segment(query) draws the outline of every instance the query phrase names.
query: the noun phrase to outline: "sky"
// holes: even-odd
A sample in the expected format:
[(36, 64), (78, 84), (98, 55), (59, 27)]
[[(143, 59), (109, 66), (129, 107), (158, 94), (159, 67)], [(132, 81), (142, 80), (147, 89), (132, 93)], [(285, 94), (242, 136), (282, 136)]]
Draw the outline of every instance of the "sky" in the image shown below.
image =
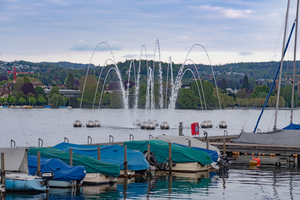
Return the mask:
[[(280, 60), (283, 33), (287, 2), (286, 0), (155, 0), (32, 0), (0, 0), (0, 59), (4, 61), (24, 60), (34, 62), (40, 62), (45, 61), (50, 62), (67, 61), (77, 63), (92, 63), (98, 65), (111, 62), (110, 58), (116, 62), (134, 59), (148, 59), (167, 62), (171, 60), (175, 63), (183, 63), (187, 57), (191, 62), (215, 65), (238, 62), (256, 62)], [(296, 0), (291, 0), (291, 13), (296, 9)], [(292, 13), (290, 18), (294, 17)]]

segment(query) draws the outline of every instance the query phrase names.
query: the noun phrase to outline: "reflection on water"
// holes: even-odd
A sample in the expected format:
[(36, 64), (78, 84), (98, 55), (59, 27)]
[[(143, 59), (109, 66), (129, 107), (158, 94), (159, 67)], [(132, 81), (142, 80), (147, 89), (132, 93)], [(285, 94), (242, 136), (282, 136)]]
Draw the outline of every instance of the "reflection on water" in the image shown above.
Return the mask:
[(143, 177), (128, 179), (118, 179), (116, 183), (112, 185), (86, 186), (73, 190), (71, 189), (50, 189), (49, 194), (24, 195), (16, 194), (6, 194), (6, 199), (300, 199), (300, 192), (298, 189), (300, 186), (300, 172), (298, 168), (290, 167), (275, 168), (275, 167), (250, 168), (249, 166), (231, 165), (229, 169), (224, 169), (219, 172), (190, 174), (184, 173), (176, 173), (171, 176), (167, 173), (157, 174), (156, 179), (144, 179)]

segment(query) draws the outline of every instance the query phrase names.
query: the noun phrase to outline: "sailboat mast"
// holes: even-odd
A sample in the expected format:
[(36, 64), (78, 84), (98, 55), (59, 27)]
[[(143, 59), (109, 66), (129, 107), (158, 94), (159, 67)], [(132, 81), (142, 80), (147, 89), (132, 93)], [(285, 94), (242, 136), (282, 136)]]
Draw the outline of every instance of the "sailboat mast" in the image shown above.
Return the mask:
[(282, 53), (280, 69), (279, 77), (279, 81), (277, 91), (277, 98), (276, 105), (275, 116), (275, 120), (273, 129), (274, 131), (276, 130), (277, 120), (277, 116), (279, 104), (280, 91), (282, 78), (282, 73), (283, 63), (285, 47), (286, 36), (287, 26), (289, 10), (289, 6), (290, 0), (288, 0), (286, 15), (285, 26), (283, 42), (282, 49)]
[(292, 92), (291, 109), (291, 115), (290, 119), (291, 119), (290, 123), (292, 124), (293, 120), (293, 116), (294, 100), (294, 96), (295, 88), (294, 90), (295, 84), (295, 76), (296, 60), (296, 56), (297, 42), (297, 38), (298, 22), (298, 18), (299, 4), (299, 0), (297, 0), (297, 4), (296, 21), (296, 25), (295, 36), (294, 53), (294, 58), (293, 75), (293, 81)]

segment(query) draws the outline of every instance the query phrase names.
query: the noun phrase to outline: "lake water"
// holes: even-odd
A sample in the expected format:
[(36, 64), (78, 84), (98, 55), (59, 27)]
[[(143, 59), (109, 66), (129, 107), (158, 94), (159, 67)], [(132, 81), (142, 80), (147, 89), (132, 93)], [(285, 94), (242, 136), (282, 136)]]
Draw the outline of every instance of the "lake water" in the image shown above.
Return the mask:
[[(0, 119), (1, 134), (2, 138), (0, 141), (0, 147), (10, 147), (11, 139), (15, 141), (17, 146), (38, 146), (38, 137), (43, 140), (45, 146), (52, 146), (63, 141), (66, 136), (71, 143), (86, 144), (88, 136), (92, 137), (92, 143), (101, 143), (109, 141), (109, 135), (113, 136), (115, 141), (125, 141), (129, 140), (129, 135), (132, 134), (135, 140), (139, 140), (148, 139), (150, 134), (153, 136), (164, 134), (169, 135), (178, 135), (179, 129), (178, 130), (179, 122), (183, 122), (183, 134), (187, 135), (191, 135), (191, 124), (195, 122), (200, 123), (205, 120), (210, 120), (213, 124), (213, 128), (205, 130), (209, 136), (224, 135), (224, 130), (215, 127), (223, 120), (228, 124), (227, 130), (229, 135), (235, 135), (240, 133), (241, 129), (248, 131), (253, 131), (261, 110), (241, 110), (237, 109), (227, 110), (211, 110), (207, 111), (193, 110), (155, 110), (151, 111), (143, 110), (105, 109), (96, 110), (86, 109), (18, 109), (4, 108), (0, 110)], [(166, 121), (170, 124), (170, 130), (162, 130), (158, 127), (154, 130), (143, 130), (133, 125), (136, 119), (144, 121), (157, 119), (159, 123)], [(274, 110), (266, 110), (261, 120), (259, 127), (261, 131), (272, 130), (274, 122)], [(74, 128), (72, 123), (76, 120), (80, 120), (84, 126), (88, 120), (99, 120), (101, 124), (101, 128)], [(290, 116), (290, 111), (286, 110), (280, 110), (278, 117), (278, 128), (281, 128), (289, 124)], [(294, 123), (300, 123), (300, 110), (294, 111)], [(203, 129), (200, 129), (200, 136), (203, 136)]]
[[(156, 110), (152, 111), (138, 110), (108, 109), (95, 110), (85, 109), (0, 109), (0, 120), (1, 134), (0, 147), (10, 147), (11, 138), (15, 141), (17, 146), (38, 146), (38, 137), (44, 141), (44, 146), (51, 146), (61, 142), (67, 137), (71, 143), (87, 144), (87, 136), (91, 136), (94, 143), (108, 142), (110, 134), (114, 137), (114, 141), (124, 141), (129, 140), (129, 134), (133, 135), (135, 140), (149, 139), (149, 134), (154, 136), (162, 134), (171, 135), (178, 135), (178, 128), (179, 122), (183, 122), (183, 134), (191, 135), (190, 124), (196, 122), (200, 123), (205, 120), (211, 120), (215, 127), (206, 130), (210, 136), (223, 135), (224, 130), (216, 128), (219, 122), (223, 120), (227, 122), (229, 135), (239, 134), (242, 128), (246, 131), (252, 131), (261, 110), (241, 110), (243, 109), (202, 111), (196, 110)], [(5, 199), (300, 199), (300, 172), (296, 166), (284, 165), (280, 168), (273, 166), (263, 166), (259, 168), (250, 168), (249, 165), (232, 164), (225, 173), (200, 173), (191, 175), (183, 174), (176, 174), (171, 177), (162, 175), (153, 180), (146, 180), (142, 178), (128, 180), (118, 179), (117, 184), (88, 187), (83, 187), (73, 191), (69, 189), (50, 189), (49, 194), (28, 195), (12, 194), (7, 194)], [(132, 124), (137, 119), (144, 121), (149, 119), (168, 122), (171, 126), (170, 130), (161, 130), (157, 128), (153, 130), (142, 130)], [(273, 128), (275, 110), (266, 110), (258, 127), (263, 131)], [(85, 125), (87, 120), (100, 120), (101, 128), (73, 128), (73, 122), (78, 119)], [(278, 129), (289, 124), (290, 114), (289, 110), (279, 110)], [(300, 111), (296, 110), (294, 114), (294, 123), (298, 123), (300, 119)], [(200, 129), (200, 135), (203, 136), (203, 129)]]

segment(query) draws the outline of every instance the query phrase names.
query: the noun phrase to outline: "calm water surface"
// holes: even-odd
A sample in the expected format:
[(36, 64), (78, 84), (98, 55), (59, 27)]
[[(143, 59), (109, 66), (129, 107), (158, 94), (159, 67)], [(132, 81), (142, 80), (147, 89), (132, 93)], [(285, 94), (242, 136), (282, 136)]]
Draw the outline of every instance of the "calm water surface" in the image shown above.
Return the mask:
[(212, 173), (205, 175), (200, 178), (173, 176), (157, 176), (156, 179), (146, 180), (142, 178), (136, 179), (132, 179), (127, 181), (123, 179), (118, 180), (116, 184), (112, 185), (90, 186), (84, 186), (76, 190), (66, 189), (50, 189), (49, 194), (26, 195), (16, 194), (6, 194), (6, 199), (229, 199), (300, 199), (300, 174), (298, 169), (294, 168), (287, 168), (283, 167), (279, 169), (273, 168), (258, 168), (250, 169), (249, 166), (237, 167), (233, 165), (227, 172), (222, 174)]
[[(220, 110), (206, 111), (184, 110), (156, 110), (152, 111), (138, 110), (110, 109), (94, 110), (82, 109), (0, 109), (0, 120), (1, 134), (0, 147), (10, 147), (11, 138), (16, 141), (17, 146), (38, 146), (38, 137), (44, 140), (44, 146), (51, 146), (62, 142), (66, 136), (71, 143), (86, 144), (88, 136), (92, 137), (93, 143), (108, 142), (109, 135), (113, 136), (115, 141), (124, 141), (129, 140), (129, 134), (133, 135), (135, 140), (149, 139), (149, 134), (154, 136), (163, 134), (170, 135), (178, 135), (178, 128), (179, 122), (183, 122), (184, 127), (183, 132), (186, 136), (191, 134), (190, 124), (196, 122), (200, 123), (205, 120), (211, 120), (214, 127), (206, 130), (210, 136), (217, 135), (223, 135), (224, 131), (216, 128), (219, 122), (223, 120), (227, 122), (229, 135), (239, 134), (241, 129), (252, 132), (261, 110)], [(182, 174), (176, 174), (170, 177), (162, 175), (153, 180), (146, 180), (142, 178), (129, 180), (119, 179), (116, 184), (90, 187), (83, 187), (73, 191), (69, 189), (51, 189), (49, 194), (28, 195), (12, 194), (7, 194), (5, 199), (300, 199), (300, 172), (297, 167), (285, 165), (279, 169), (273, 166), (256, 168), (251, 168), (247, 165), (233, 164), (225, 173), (206, 173), (190, 175)], [(171, 125), (170, 130), (141, 130), (132, 124), (137, 119), (143, 121), (156, 119), (160, 123), (165, 120)], [(263, 116), (259, 127), (263, 132), (273, 128), (274, 110), (267, 110)], [(99, 120), (103, 127), (89, 129), (85, 127), (79, 128), (73, 128), (73, 122), (79, 119), (84, 125), (89, 120)], [(279, 110), (278, 128), (281, 128), (289, 124), (290, 114), (288, 110)], [(300, 113), (297, 109), (294, 113), (294, 123), (300, 123)], [(203, 128), (199, 134), (203, 136)]]
[[(4, 108), (0, 110), (0, 120), (1, 134), (0, 147), (10, 147), (11, 138), (16, 141), (17, 146), (38, 146), (38, 137), (44, 141), (44, 146), (52, 146), (63, 141), (66, 136), (71, 143), (86, 144), (88, 136), (92, 137), (94, 143), (109, 142), (109, 135), (114, 136), (114, 141), (125, 141), (129, 140), (129, 135), (132, 134), (135, 140), (149, 139), (149, 134), (155, 136), (163, 134), (170, 135), (178, 135), (178, 131), (179, 122), (183, 122), (184, 127), (183, 132), (186, 135), (191, 135), (190, 125), (195, 122), (200, 123), (205, 120), (211, 120), (214, 127), (206, 130), (210, 136), (219, 135), (223, 135), (224, 131), (215, 127), (223, 120), (228, 124), (228, 130), (229, 135), (235, 135), (240, 133), (241, 129), (248, 131), (253, 131), (258, 117), (261, 110), (213, 110), (209, 111), (191, 110), (158, 110), (148, 111), (144, 110), (104, 109), (97, 110), (85, 109), (17, 109)], [(166, 121), (170, 124), (170, 130), (161, 130), (159, 127), (154, 130), (142, 130), (133, 125), (136, 119), (144, 121), (157, 119), (159, 123)], [(272, 130), (274, 121), (274, 110), (266, 110), (262, 118), (258, 128), (262, 131)], [(80, 120), (84, 126), (88, 120), (99, 120), (102, 127), (98, 128), (73, 128), (73, 121)], [(278, 117), (278, 128), (281, 128), (289, 124), (290, 116), (290, 111), (286, 110), (280, 110)], [(300, 110), (294, 111), (294, 123), (300, 123)], [(203, 136), (203, 129), (200, 129), (200, 136)]]

